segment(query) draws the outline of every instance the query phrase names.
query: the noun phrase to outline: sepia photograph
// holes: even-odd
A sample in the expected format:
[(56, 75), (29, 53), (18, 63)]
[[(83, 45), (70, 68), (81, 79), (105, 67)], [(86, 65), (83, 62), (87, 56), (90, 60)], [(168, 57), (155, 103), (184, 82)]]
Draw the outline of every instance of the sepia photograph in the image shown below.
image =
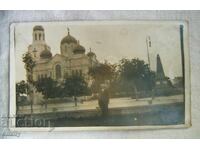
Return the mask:
[(10, 60), (13, 65), (11, 65), (12, 73), (10, 77), (11, 87), (10, 114), (14, 116), (14, 122), (13, 126), (17, 128), (80, 127), (103, 127), (107, 129), (106, 127), (133, 127), (138, 128), (151, 126), (151, 127), (190, 126), (189, 108), (190, 108), (188, 68), (184, 66), (188, 61), (188, 22), (180, 21), (75, 21), (73, 22), (41, 22), (13, 23), (10, 28), (11, 55)]

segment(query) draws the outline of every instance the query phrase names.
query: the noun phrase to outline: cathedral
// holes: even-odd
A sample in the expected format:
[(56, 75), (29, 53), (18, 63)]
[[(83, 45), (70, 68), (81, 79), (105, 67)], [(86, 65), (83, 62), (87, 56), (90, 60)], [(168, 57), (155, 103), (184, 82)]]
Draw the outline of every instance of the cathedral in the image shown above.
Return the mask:
[(43, 27), (41, 26), (35, 26), (33, 29), (33, 40), (32, 44), (28, 46), (28, 52), (31, 54), (33, 59), (36, 63), (36, 65), (33, 70), (33, 80), (35, 81), (41, 78), (50, 77), (55, 80), (60, 81), (61, 81), (68, 76), (75, 74), (83, 75), (87, 81), (89, 80), (88, 73), (89, 68), (94, 66), (98, 64), (95, 53), (91, 52), (91, 48), (87, 55), (86, 52), (85, 48), (81, 45), (80, 46), (80, 42), (70, 35), (70, 32), (68, 28), (68, 33), (62, 40), (61, 38), (60, 47), (60, 54), (56, 54), (53, 56), (51, 52), (51, 48), (47, 44), (45, 41), (45, 32)]
[[(41, 78), (50, 77), (55, 80), (59, 82), (61, 82), (67, 77), (71, 75), (82, 75), (89, 84), (91, 80), (88, 74), (89, 68), (94, 66), (98, 64), (99, 63), (97, 59), (95, 54), (90, 50), (86, 55), (86, 51), (85, 48), (81, 45), (79, 41), (71, 35), (69, 30), (68, 28), (68, 33), (65, 37), (61, 39), (60, 46), (60, 54), (56, 54), (53, 56), (51, 52), (51, 48), (47, 44), (45, 41), (45, 31), (43, 27), (38, 25), (33, 28), (33, 32), (32, 35), (33, 39), (32, 44), (28, 46), (28, 51), (31, 55), (33, 59), (36, 63), (35, 67), (33, 69), (33, 80), (36, 81)], [(39, 97), (35, 95), (38, 102)]]

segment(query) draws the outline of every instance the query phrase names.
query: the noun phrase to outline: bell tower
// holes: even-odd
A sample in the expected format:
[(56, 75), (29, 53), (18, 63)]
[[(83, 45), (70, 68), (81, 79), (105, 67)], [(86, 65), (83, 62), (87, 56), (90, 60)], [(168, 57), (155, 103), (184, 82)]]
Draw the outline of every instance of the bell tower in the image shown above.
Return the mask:
[(35, 25), (37, 26), (34, 26), (32, 34), (32, 43), (33, 44), (29, 45), (28, 50), (29, 54), (30, 52), (34, 60), (36, 60), (36, 61), (40, 59), (40, 55), (42, 51), (46, 50), (50, 51), (50, 47), (46, 44), (45, 39), (45, 32), (43, 27), (39, 25)]
[(33, 39), (33, 43), (36, 42), (45, 42), (45, 37), (44, 28), (41, 26), (35, 26), (33, 29), (33, 35), (32, 33)]

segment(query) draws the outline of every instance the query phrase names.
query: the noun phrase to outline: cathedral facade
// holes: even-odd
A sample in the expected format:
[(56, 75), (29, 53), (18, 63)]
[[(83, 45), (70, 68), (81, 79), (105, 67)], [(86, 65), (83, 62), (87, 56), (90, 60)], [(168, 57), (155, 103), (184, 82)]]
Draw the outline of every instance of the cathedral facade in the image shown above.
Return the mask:
[(28, 51), (32, 56), (33, 60), (37, 63), (33, 70), (33, 80), (35, 81), (41, 78), (50, 77), (55, 80), (60, 81), (61, 81), (68, 76), (75, 74), (83, 75), (87, 81), (88, 79), (89, 81), (88, 72), (89, 68), (94, 66), (98, 64), (98, 61), (96, 57), (95, 53), (91, 52), (91, 49), (86, 55), (86, 51), (85, 49), (74, 37), (70, 35), (70, 32), (68, 28), (68, 33), (62, 40), (61, 38), (60, 47), (60, 54), (56, 54), (53, 56), (51, 52), (51, 48), (47, 44), (45, 41), (45, 32), (43, 27), (41, 26), (35, 26), (33, 29), (33, 40), (32, 44), (28, 46)]
[[(55, 80), (61, 82), (68, 76), (77, 74), (83, 76), (85, 80), (89, 83), (91, 79), (88, 74), (89, 68), (98, 65), (98, 61), (96, 57), (95, 53), (91, 52), (91, 48), (87, 54), (85, 48), (81, 45), (80, 44), (78, 40), (72, 36), (71, 35), (69, 30), (68, 28), (68, 33), (65, 37), (61, 39), (60, 46), (60, 54), (56, 54), (53, 56), (51, 52), (51, 48), (47, 44), (45, 41), (45, 31), (43, 27), (38, 25), (33, 28), (33, 32), (32, 35), (33, 39), (32, 44), (28, 46), (28, 51), (31, 55), (36, 64), (34, 68), (33, 69), (33, 80), (36, 81), (43, 78), (50, 77)], [(37, 100), (33, 103), (37, 103), (39, 98), (36, 93), (35, 95)]]

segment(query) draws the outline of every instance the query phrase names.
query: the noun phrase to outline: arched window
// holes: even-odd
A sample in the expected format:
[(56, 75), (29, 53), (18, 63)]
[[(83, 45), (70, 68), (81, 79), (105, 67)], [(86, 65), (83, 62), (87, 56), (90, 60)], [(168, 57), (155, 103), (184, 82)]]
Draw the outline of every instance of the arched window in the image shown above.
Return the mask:
[(39, 34), (39, 40), (41, 40), (41, 34)]
[(61, 66), (60, 65), (56, 65), (55, 69), (56, 73), (56, 79), (60, 79), (61, 77)]
[(35, 34), (35, 40), (37, 40), (37, 34)]
[(45, 34), (43, 34), (43, 40), (45, 40)]
[(82, 70), (79, 70), (80, 76), (82, 76)]
[(65, 78), (69, 77), (68, 76), (68, 72), (65, 72)]
[(79, 74), (78, 71), (79, 70), (75, 70), (77, 76)]
[(73, 69), (72, 72), (72, 76), (76, 75), (75, 74)]

